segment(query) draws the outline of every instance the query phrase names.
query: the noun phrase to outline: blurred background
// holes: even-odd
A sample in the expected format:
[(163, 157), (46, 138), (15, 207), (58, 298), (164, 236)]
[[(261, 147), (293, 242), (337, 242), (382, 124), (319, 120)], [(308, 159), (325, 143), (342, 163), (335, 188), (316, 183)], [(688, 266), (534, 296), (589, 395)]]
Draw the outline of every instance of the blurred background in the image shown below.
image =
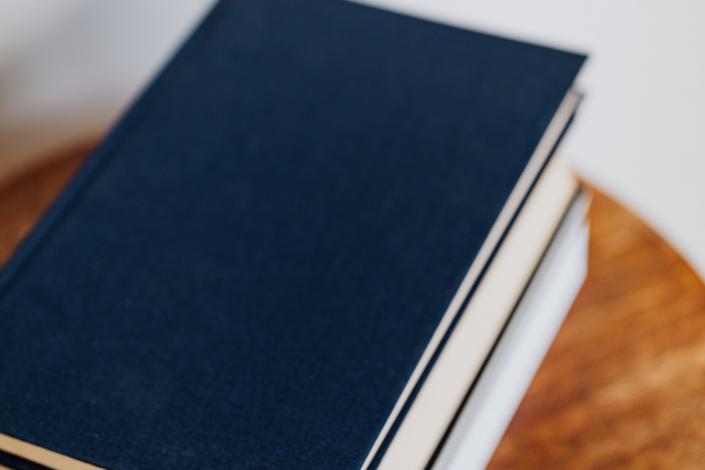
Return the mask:
[[(606, 191), (647, 221), (684, 255), (703, 278), (705, 274), (705, 43), (705, 3), (697, 0), (660, 1), (640, 0), (574, 2), (562, 0), (509, 1), (437, 0), (368, 0), (364, 3), (516, 38), (590, 53), (590, 60), (579, 80), (579, 87), (586, 92), (586, 101), (563, 149), (582, 177)], [(101, 0), (0, 0), (0, 182), (82, 140), (96, 139), (107, 130), (212, 5), (212, 0)]]

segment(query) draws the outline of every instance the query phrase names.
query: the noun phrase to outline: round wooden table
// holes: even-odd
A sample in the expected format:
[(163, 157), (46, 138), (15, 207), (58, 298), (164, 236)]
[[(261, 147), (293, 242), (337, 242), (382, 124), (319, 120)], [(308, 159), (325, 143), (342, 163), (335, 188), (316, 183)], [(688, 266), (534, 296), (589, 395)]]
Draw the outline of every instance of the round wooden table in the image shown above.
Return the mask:
[[(488, 467), (493, 469), (508, 468), (705, 468), (705, 286), (686, 262), (643, 222), (599, 191), (593, 189), (594, 199), (590, 213), (591, 233), (588, 277), (584, 286)], [(47, 160), (44, 164), (0, 185), (0, 263), (4, 261), (72, 174), (93, 145), (87, 142)]]

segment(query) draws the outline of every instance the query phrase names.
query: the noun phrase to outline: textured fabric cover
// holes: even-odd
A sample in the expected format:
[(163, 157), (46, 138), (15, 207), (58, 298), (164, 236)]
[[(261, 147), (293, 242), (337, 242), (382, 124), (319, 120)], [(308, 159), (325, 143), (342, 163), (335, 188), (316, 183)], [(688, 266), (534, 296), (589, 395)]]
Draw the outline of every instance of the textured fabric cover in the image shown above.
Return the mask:
[(242, 0), (220, 4), (117, 126), (4, 269), (0, 281), (0, 432), (103, 466), (117, 469), (156, 468), (353, 468), (361, 465), (458, 286), (581, 64), (581, 56), (452, 28), (339, 1)]

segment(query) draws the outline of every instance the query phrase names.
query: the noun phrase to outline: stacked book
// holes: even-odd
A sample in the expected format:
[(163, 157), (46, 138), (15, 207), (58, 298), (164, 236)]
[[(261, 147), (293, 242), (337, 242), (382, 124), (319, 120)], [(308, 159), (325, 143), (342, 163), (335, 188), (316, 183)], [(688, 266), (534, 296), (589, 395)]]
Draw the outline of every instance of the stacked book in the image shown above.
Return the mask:
[(585, 56), (443, 25), (337, 0), (238, 0), (220, 2), (84, 165), (0, 273), (0, 466), (15, 468), (384, 468), (478, 468), (487, 462), (583, 280), (586, 256), (585, 199), (558, 151), (581, 98), (572, 87)]

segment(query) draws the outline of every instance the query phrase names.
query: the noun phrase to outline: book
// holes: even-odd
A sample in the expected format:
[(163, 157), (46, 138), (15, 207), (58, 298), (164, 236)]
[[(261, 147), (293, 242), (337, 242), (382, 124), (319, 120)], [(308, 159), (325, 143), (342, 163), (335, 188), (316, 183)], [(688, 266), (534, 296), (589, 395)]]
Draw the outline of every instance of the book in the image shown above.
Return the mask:
[(567, 169), (553, 155), (575, 112), (580, 97), (571, 88), (585, 56), (430, 22), (342, 1), (239, 0), (219, 3), (93, 154), (0, 273), (0, 329), (3, 333), (0, 381), (0, 463), (10, 467), (18, 459), (47, 467), (168, 468), (413, 468), (429, 464), (574, 199), (578, 187)]

